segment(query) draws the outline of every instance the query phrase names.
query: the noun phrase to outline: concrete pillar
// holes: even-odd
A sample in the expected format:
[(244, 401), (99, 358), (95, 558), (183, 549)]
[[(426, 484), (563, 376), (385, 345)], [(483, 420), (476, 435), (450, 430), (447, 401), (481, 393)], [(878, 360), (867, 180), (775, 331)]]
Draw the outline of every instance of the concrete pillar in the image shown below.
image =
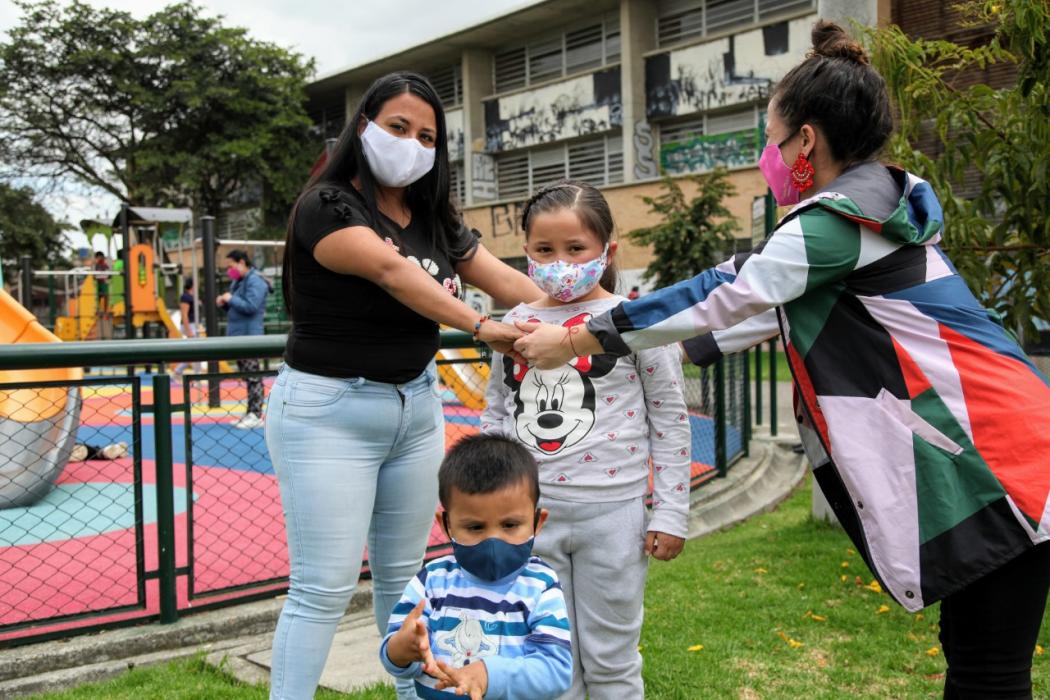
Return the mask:
[[(478, 49), (467, 49), (462, 53), (461, 79), (464, 138), (464, 171), (466, 194), (464, 206), (479, 204), (484, 200), (475, 200), (474, 192), (475, 168), (491, 164), (491, 157), (485, 154), (485, 119), (483, 99), (493, 94), (493, 61), (491, 52)], [(477, 160), (474, 154), (480, 154)]]
[(358, 83), (354, 83), (346, 87), (344, 93), (345, 114), (342, 126), (344, 126), (353, 116), (356, 112), (360, 101), (363, 97), (367, 87)]
[(888, 22), (889, 0), (818, 0), (817, 6), (818, 14), (821, 18), (836, 22), (848, 30), (850, 26), (850, 19), (864, 26), (878, 26)]
[(620, 11), (621, 55), (621, 93), (623, 102), (622, 131), (624, 155), (624, 182), (652, 179), (658, 176), (658, 166), (656, 160), (656, 146), (649, 123), (646, 118), (645, 69), (644, 54), (656, 48), (655, 26), (657, 3), (646, 0), (621, 0)]

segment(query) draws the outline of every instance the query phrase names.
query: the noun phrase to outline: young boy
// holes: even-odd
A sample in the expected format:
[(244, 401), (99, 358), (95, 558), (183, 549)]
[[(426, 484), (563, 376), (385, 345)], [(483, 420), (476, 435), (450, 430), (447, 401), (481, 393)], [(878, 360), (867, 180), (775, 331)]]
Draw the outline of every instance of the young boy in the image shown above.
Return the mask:
[(548, 514), (537, 507), (539, 491), (537, 464), (527, 450), (516, 442), (498, 435), (477, 435), (465, 438), (448, 452), (439, 470), (439, 498), (445, 511), (439, 515), (443, 529), (452, 541), (453, 553), (424, 565), (393, 610), (379, 654), (386, 669), (397, 678), (414, 678), (418, 697), (445, 699), (464, 693), (471, 698), (540, 700), (559, 697), (571, 685), (572, 665), (568, 617), (562, 592), (554, 571), (538, 557), (530, 556), (534, 539)]

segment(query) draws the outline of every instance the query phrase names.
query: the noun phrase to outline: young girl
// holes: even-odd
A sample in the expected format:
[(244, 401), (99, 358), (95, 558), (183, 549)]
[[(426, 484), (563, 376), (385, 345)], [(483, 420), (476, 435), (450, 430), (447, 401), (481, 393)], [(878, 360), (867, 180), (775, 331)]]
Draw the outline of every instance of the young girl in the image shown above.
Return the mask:
[[(550, 371), (517, 364), (512, 358), (495, 352), (481, 425), (482, 432), (500, 432), (515, 438), (531, 450), (540, 466), (541, 506), (550, 510), (549, 523), (537, 538), (534, 550), (557, 571), (563, 589), (572, 629), (573, 685), (564, 698), (642, 698), (644, 694), (638, 647), (648, 555), (663, 560), (673, 559), (683, 548), (689, 499), (690, 428), (682, 391), (682, 374), (677, 350), (659, 347), (626, 357), (585, 356)], [(616, 241), (612, 241), (613, 220), (607, 203), (597, 189), (583, 182), (563, 181), (538, 191), (524, 207), (523, 219), (530, 278), (549, 295), (531, 304), (520, 304), (506, 315), (505, 322), (538, 321), (572, 328), (618, 305), (624, 298), (614, 294)], [(644, 504), (652, 459), (653, 509), (651, 521)]]

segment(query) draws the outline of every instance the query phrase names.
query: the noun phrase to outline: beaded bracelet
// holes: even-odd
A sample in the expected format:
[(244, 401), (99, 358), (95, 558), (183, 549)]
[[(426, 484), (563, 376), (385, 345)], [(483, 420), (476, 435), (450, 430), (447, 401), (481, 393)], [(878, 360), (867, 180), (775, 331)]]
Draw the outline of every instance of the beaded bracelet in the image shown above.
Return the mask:
[(472, 336), (475, 343), (478, 343), (480, 340), (480, 329), (484, 322), (488, 321), (491, 317), (487, 314), (483, 314), (479, 319), (479, 320), (475, 322)]

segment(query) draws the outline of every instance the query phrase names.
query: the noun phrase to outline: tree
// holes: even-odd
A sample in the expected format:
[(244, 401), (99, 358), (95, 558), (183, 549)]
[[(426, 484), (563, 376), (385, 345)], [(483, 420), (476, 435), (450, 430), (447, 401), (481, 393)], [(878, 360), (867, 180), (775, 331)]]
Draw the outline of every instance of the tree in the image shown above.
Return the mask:
[(10, 170), (58, 179), (70, 176), (135, 205), (190, 206), (200, 214), (217, 213), (222, 205), (254, 191), (266, 191), (284, 211), (305, 178), (316, 151), (305, 109), (305, 82), (313, 70), (313, 63), (275, 45), (250, 39), (244, 29), (223, 27), (219, 18), (205, 17), (193, 2), (177, 2), (139, 21), (125, 12), (74, 2), (15, 0), (22, 11), (21, 20), (0, 48), (0, 132), (5, 135), (0, 157)]
[[(42, 269), (51, 264), (69, 264), (63, 257), (68, 245), (62, 233), (69, 227), (54, 220), (47, 210), (34, 199), (34, 192), (28, 188), (16, 188), (0, 182), (0, 261), (17, 263), (22, 255), (31, 255), (33, 268)], [(10, 281), (11, 267), (5, 270), (4, 279)]]
[[(874, 63), (884, 77), (899, 115), (899, 127), (889, 146), (888, 157), (932, 183), (945, 209), (944, 249), (976, 295), (1003, 317), (1006, 327), (1034, 334), (1033, 318), (1050, 320), (1050, 103), (1050, 7), (1045, 0), (970, 0), (961, 7), (968, 24), (994, 26), (994, 37), (986, 46), (970, 47), (946, 41), (911, 40), (896, 27), (868, 31)], [(984, 84), (962, 85), (966, 71), (1001, 62), (1015, 63), (1019, 79), (1013, 87), (995, 90)], [(915, 147), (921, 134), (934, 131), (942, 153), (933, 159)], [(980, 183), (975, 196), (963, 197), (960, 193), (964, 174), (976, 171)]]
[(664, 193), (656, 197), (643, 196), (642, 200), (650, 207), (650, 213), (659, 215), (663, 221), (653, 226), (634, 230), (627, 234), (631, 241), (653, 247), (653, 258), (642, 277), (645, 281), (655, 278), (657, 287), (667, 286), (691, 277), (699, 272), (720, 262), (733, 249), (735, 242), (733, 232), (740, 228), (735, 218), (723, 204), (724, 199), (735, 194), (735, 188), (729, 180), (725, 169), (720, 168), (708, 173), (687, 178), (698, 186), (698, 192), (688, 203), (679, 182), (666, 175), (661, 183)]

